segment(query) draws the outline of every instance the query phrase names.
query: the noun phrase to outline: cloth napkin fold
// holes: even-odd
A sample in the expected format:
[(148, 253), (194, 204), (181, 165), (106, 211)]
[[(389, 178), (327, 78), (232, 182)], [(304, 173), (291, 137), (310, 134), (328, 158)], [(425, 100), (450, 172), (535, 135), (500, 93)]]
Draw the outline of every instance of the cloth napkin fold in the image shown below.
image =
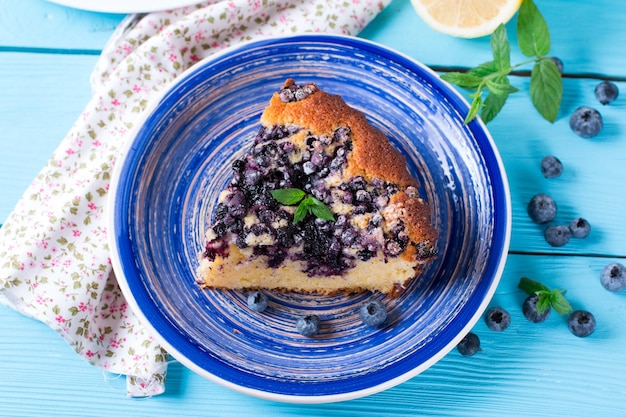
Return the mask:
[(362, 0), (292, 0), (286, 1), (231, 0), (227, 1), (206, 1), (197, 5), (168, 11), (130, 15), (121, 23), (102, 52), (91, 78), (93, 96), (69, 132), (24, 194), (0, 230), (0, 302), (22, 313), (45, 323), (60, 334), (80, 356), (90, 363), (112, 373), (126, 375), (128, 396), (149, 396), (164, 393), (168, 354), (148, 332), (129, 308), (112, 271), (107, 239), (107, 204), (110, 176), (119, 150), (129, 138), (128, 132), (154, 95), (168, 86), (177, 76), (200, 60), (226, 47), (257, 38), (304, 32), (322, 32), (355, 35), (373, 19), (391, 0), (372, 1)]

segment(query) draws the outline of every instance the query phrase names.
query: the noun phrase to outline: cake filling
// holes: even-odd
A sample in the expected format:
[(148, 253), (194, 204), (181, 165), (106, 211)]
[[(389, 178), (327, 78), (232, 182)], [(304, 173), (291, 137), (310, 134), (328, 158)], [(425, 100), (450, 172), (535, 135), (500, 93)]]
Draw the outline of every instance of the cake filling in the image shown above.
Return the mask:
[[(367, 179), (360, 175), (350, 176), (346, 168), (353, 146), (351, 129), (347, 126), (338, 126), (329, 135), (319, 135), (295, 125), (274, 125), (261, 127), (250, 150), (232, 164), (233, 175), (230, 183), (220, 196), (203, 256), (212, 262), (217, 257), (228, 257), (230, 245), (234, 243), (238, 248), (251, 250), (254, 257), (264, 257), (269, 268), (277, 268), (286, 260), (303, 262), (304, 272), (311, 276), (323, 276), (340, 275), (355, 265), (356, 260), (366, 261), (381, 252), (385, 258), (398, 257), (411, 243), (405, 223), (390, 211), (394, 197), (400, 192), (410, 198), (419, 198), (417, 189), (413, 186), (401, 187), (378, 178)], [(294, 222), (295, 207), (283, 205), (272, 196), (272, 190), (298, 188), (326, 205), (334, 215), (334, 221), (319, 218), (309, 213), (300, 221)], [(280, 100), (286, 103), (303, 100), (318, 89), (312, 84), (297, 86), (293, 84), (283, 88), (279, 93)], [(422, 258), (432, 256), (432, 249), (429, 245), (415, 249)]]

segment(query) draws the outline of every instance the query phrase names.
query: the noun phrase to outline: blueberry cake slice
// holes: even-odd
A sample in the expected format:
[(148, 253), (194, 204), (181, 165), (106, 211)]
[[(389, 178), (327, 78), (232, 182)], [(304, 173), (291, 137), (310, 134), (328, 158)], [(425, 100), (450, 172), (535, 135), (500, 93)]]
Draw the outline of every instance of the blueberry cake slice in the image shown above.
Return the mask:
[[(280, 90), (273, 95), (261, 118), (261, 127), (249, 150), (232, 164), (232, 181), (220, 195), (200, 258), (199, 281), (203, 287), (226, 289), (261, 289), (329, 294), (377, 291), (393, 296), (403, 291), (409, 281), (419, 275), (425, 262), (434, 255), (436, 233), (431, 224), (429, 205), (418, 196), (418, 183), (408, 172), (405, 159), (390, 143), (385, 135), (371, 126), (362, 113), (348, 106), (340, 96), (327, 94), (314, 84), (297, 85), (289, 78)], [(284, 205), (275, 198), (275, 190), (296, 189), (331, 211), (331, 216), (317, 216), (314, 209), (297, 216), (298, 205)]]

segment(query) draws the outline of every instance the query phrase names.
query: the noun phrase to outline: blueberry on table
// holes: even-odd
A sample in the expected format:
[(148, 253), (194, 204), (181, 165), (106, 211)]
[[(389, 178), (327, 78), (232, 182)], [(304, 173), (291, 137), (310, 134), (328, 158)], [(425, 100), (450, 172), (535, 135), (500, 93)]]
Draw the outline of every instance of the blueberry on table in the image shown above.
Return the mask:
[(387, 316), (387, 312), (386, 308), (384, 304), (378, 300), (370, 300), (363, 304), (360, 309), (359, 312), (362, 321), (365, 324), (372, 327), (380, 327), (386, 320)]
[(556, 203), (552, 197), (544, 193), (540, 193), (532, 197), (527, 206), (527, 211), (531, 219), (535, 222), (541, 224), (547, 223), (553, 220), (556, 216), (557, 208)]
[(510, 314), (506, 310), (499, 306), (495, 306), (488, 310), (485, 316), (485, 321), (488, 328), (494, 331), (503, 331), (509, 326), (510, 322)]
[(540, 323), (546, 321), (550, 315), (551, 308), (548, 305), (547, 308), (541, 312), (538, 312), (537, 307), (537, 303), (539, 300), (539, 296), (535, 294), (527, 297), (523, 303), (522, 310), (524, 315), (530, 322), (535, 323)]
[(602, 286), (607, 290), (613, 292), (619, 292), (626, 288), (626, 267), (620, 263), (611, 263), (606, 265), (601, 272), (600, 277)]
[(599, 134), (603, 127), (603, 122), (601, 114), (595, 109), (584, 106), (580, 106), (572, 114), (569, 121), (570, 127), (574, 133), (584, 138), (592, 138)]
[(596, 320), (593, 314), (587, 311), (583, 310), (574, 310), (568, 318), (568, 327), (572, 334), (579, 337), (586, 337), (593, 333), (596, 327)]
[(563, 246), (569, 242), (571, 235), (571, 231), (569, 226), (561, 225), (557, 225), (553, 226), (549, 226), (545, 231), (544, 236), (547, 243), (554, 247), (559, 247)]
[(601, 81), (595, 88), (594, 92), (597, 99), (601, 104), (605, 105), (610, 103), (614, 101), (618, 97), (619, 91), (617, 85), (612, 82), (608, 81)]
[(310, 337), (316, 335), (320, 330), (321, 323), (319, 317), (316, 315), (311, 314), (298, 318), (296, 324), (296, 328), (299, 333), (304, 336)]
[(590, 232), (590, 226), (589, 222), (585, 219), (580, 217), (571, 221), (569, 226), (571, 233), (572, 237), (577, 238), (584, 238), (588, 236)]
[(562, 61), (560, 58), (556, 57), (550, 57), (550, 59), (554, 62), (558, 69), (560, 74), (563, 74), (564, 68), (564, 66)]
[(555, 178), (561, 175), (563, 171), (563, 166), (560, 160), (553, 156), (547, 156), (542, 159), (541, 164), (541, 172), (545, 178)]
[(247, 304), (250, 309), (255, 312), (262, 312), (267, 308), (268, 304), (268, 300), (267, 296), (263, 293), (258, 291), (253, 291), (255, 292), (250, 293), (247, 299)]
[(457, 349), (461, 355), (466, 356), (472, 356), (477, 353), (480, 349), (480, 340), (478, 336), (470, 331), (458, 344)]

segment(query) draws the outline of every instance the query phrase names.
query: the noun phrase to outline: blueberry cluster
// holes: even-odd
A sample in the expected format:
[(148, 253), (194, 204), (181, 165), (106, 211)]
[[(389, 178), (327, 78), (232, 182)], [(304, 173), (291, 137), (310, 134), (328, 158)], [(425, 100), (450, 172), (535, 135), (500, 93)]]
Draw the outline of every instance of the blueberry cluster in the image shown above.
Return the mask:
[[(601, 131), (603, 127), (603, 119), (601, 113), (593, 107), (585, 106), (580, 106), (571, 114), (569, 122), (572, 131), (583, 138), (592, 138), (598, 135)], [(596, 98), (602, 105), (606, 105), (616, 100), (619, 94), (619, 90), (616, 84), (610, 81), (605, 80), (596, 85), (594, 92)]]
[[(341, 125), (329, 136), (312, 134), (293, 126), (261, 127), (249, 152), (232, 164), (233, 177), (222, 199), (214, 211), (213, 230), (215, 237), (206, 244), (204, 256), (212, 261), (217, 256), (227, 256), (231, 236), (239, 248), (252, 248), (254, 255), (267, 256), (268, 267), (277, 267), (286, 259), (305, 262), (307, 274), (319, 276), (337, 275), (354, 265), (356, 260), (368, 260), (380, 251), (390, 258), (401, 254), (410, 242), (404, 223), (400, 220), (388, 230), (383, 230), (383, 218), (381, 212), (388, 204), (392, 195), (400, 191), (397, 185), (377, 179), (367, 181), (361, 176), (343, 178), (343, 172), (352, 149), (351, 130)], [(335, 212), (335, 222), (309, 215), (294, 225), (292, 207), (282, 206), (271, 194), (271, 190), (297, 188), (316, 198), (331, 208), (335, 204), (342, 209)], [(300, 99), (302, 91), (308, 91), (305, 86), (298, 89), (284, 89), (293, 94), (294, 99)], [(409, 195), (417, 196), (417, 191), (413, 186), (403, 190)], [(289, 251), (294, 247), (302, 247), (302, 251)], [(298, 140), (292, 140), (294, 135), (301, 135)], [(424, 258), (431, 253), (424, 249)]]
[[(590, 224), (585, 218), (579, 217), (572, 220), (567, 224), (548, 225), (544, 231), (544, 237), (547, 243), (554, 247), (561, 247), (568, 243), (571, 237), (581, 239), (587, 237), (591, 230)], [(543, 193), (538, 193), (532, 197), (527, 206), (527, 212), (529, 216), (535, 223), (542, 224), (546, 224), (551, 222), (557, 217), (557, 205), (554, 199), (550, 195)]]

